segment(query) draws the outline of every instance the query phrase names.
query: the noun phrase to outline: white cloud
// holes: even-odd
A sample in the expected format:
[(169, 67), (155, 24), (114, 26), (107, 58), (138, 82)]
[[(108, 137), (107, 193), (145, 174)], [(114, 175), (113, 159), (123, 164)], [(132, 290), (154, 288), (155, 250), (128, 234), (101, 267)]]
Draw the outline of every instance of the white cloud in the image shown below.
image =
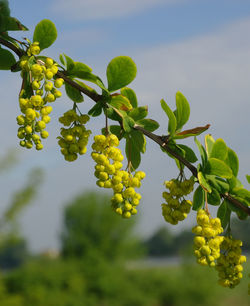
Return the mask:
[(99, 19), (118, 18), (132, 14), (134, 14), (150, 8), (160, 4), (178, 4), (187, 1), (185, 0), (127, 0), (126, 2), (123, 0), (85, 0), (83, 1), (79, 0), (63, 1), (59, 0), (55, 0), (52, 5), (52, 8), (55, 13), (63, 14), (66, 17), (72, 19), (79, 19), (84, 20)]

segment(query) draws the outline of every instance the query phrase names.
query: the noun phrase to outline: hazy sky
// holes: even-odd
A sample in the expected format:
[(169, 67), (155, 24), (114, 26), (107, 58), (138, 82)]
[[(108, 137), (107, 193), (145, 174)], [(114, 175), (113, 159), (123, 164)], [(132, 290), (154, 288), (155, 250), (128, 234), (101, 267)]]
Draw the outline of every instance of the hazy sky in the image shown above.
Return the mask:
[[(138, 70), (137, 79), (130, 85), (136, 92), (140, 105), (148, 105), (150, 117), (156, 119), (161, 125), (158, 134), (166, 134), (168, 120), (161, 110), (159, 101), (163, 98), (174, 108), (175, 102), (175, 93), (179, 90), (186, 96), (191, 106), (191, 116), (187, 128), (211, 124), (210, 133), (216, 138), (222, 137), (237, 153), (240, 159), (240, 176), (245, 184), (245, 174), (250, 173), (249, 152), (250, 152), (248, 119), (250, 112), (250, 0), (129, 0), (125, 2), (120, 0), (78, 0), (64, 1), (60, 0), (26, 1), (10, 1), (12, 15), (23, 22), (32, 31), (11, 34), (31, 38), (36, 23), (45, 18), (52, 19), (58, 30), (58, 39), (52, 47), (45, 50), (44, 54), (58, 60), (58, 55), (63, 52), (67, 54), (77, 61), (82, 61), (93, 68), (93, 73), (98, 74), (106, 84), (105, 70), (108, 63), (113, 57), (120, 55), (128, 55), (136, 62)], [(20, 149), (20, 164), (10, 173), (0, 177), (2, 194), (1, 208), (6, 206), (12, 192), (20, 187), (27, 177), (29, 171), (32, 167), (39, 166), (45, 168), (46, 180), (40, 189), (39, 198), (22, 216), (22, 227), (24, 234), (28, 236), (32, 249), (36, 251), (50, 247), (57, 247), (63, 207), (72, 197), (85, 190), (94, 189), (98, 191), (93, 174), (94, 164), (89, 156), (91, 149), (89, 145), (88, 154), (73, 163), (66, 163), (60, 153), (56, 140), (60, 127), (56, 119), (65, 111), (71, 108), (73, 104), (64, 96), (54, 106), (52, 121), (47, 127), (51, 137), (44, 141), (45, 149), (40, 152)], [(142, 185), (141, 192), (143, 196), (139, 209), (139, 234), (148, 235), (160, 225), (165, 224), (161, 215), (161, 196), (164, 180), (177, 176), (177, 171), (173, 161), (168, 158), (155, 144), (149, 141), (140, 169), (148, 174)], [(0, 90), (2, 106), (0, 114), (0, 120), (2, 128), (1, 149), (2, 155), (11, 147), (18, 148), (16, 117), (19, 113), (18, 106), (18, 94), (21, 81), (18, 73), (0, 72)], [(94, 135), (104, 126), (104, 118), (89, 122)], [(93, 104), (87, 97), (81, 107), (82, 112), (87, 112)], [(183, 225), (188, 226), (194, 221), (192, 216)], [(186, 141), (194, 147), (193, 142)]]

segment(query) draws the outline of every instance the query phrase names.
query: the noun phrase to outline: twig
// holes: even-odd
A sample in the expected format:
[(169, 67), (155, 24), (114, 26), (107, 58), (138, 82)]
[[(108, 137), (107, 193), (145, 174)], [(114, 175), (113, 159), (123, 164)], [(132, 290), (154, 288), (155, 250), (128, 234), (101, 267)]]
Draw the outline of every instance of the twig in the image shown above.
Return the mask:
[(196, 167), (195, 167), (184, 158), (172, 150), (168, 145), (167, 140), (167, 136), (159, 136), (152, 133), (146, 130), (142, 127), (136, 124), (134, 125), (134, 129), (141, 131), (142, 133), (152, 140), (157, 143), (166, 151), (171, 155), (177, 159), (189, 169), (196, 178), (197, 176), (197, 171)]
[(8, 41), (7, 41), (1, 37), (0, 38), (0, 44), (1, 44), (12, 50), (12, 51), (16, 53), (16, 54), (19, 58), (23, 56), (26, 53), (15, 46), (15, 45)]
[[(143, 134), (158, 144), (167, 152), (178, 160), (190, 170), (194, 177), (197, 177), (197, 169), (190, 163), (186, 159), (179, 155), (171, 149), (168, 145), (168, 136), (159, 136), (152, 133), (146, 130), (140, 126), (135, 124), (134, 129), (141, 131)], [(66, 76), (62, 71), (58, 71), (56, 76), (63, 78), (66, 83), (77, 89), (84, 94), (93, 100), (93, 101), (98, 102), (101, 100), (102, 96), (83, 87), (71, 79)], [(233, 205), (242, 210), (250, 216), (250, 207), (245, 206), (239, 201), (227, 193), (225, 194), (221, 194), (221, 197), (230, 201)], [(15, 46), (15, 45), (8, 41), (0, 37), (0, 43), (13, 51), (20, 58), (26, 53)]]
[(77, 89), (84, 94), (90, 98), (94, 101), (97, 102), (101, 100), (102, 96), (94, 92), (92, 92), (85, 88), (80, 85), (65, 75), (62, 71), (58, 71), (56, 75), (59, 77), (64, 79), (64, 81), (73, 87)]

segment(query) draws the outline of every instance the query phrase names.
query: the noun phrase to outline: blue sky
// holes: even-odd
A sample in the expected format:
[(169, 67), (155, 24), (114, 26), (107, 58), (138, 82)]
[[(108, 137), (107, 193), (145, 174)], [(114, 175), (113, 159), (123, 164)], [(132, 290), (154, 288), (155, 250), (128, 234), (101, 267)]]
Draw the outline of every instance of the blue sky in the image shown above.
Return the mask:
[[(93, 68), (93, 72), (100, 75), (106, 83), (105, 70), (108, 63), (114, 56), (127, 55), (134, 59), (138, 68), (138, 76), (131, 86), (136, 91), (141, 105), (149, 105), (149, 114), (161, 123), (159, 134), (166, 134), (167, 122), (158, 102), (163, 98), (174, 108), (175, 92), (179, 90), (189, 99), (191, 107), (191, 118), (187, 128), (211, 124), (210, 133), (216, 138), (222, 137), (240, 156), (240, 176), (245, 184), (244, 174), (249, 173), (249, 147), (250, 79), (250, 2), (246, 0), (138, 0), (128, 1), (112, 0), (81, 0), (63, 1), (55, 0), (38, 2), (32, 1), (16, 1), (10, 1), (11, 13), (32, 30), (37, 22), (45, 18), (51, 19), (58, 28), (58, 38), (54, 45), (43, 53), (58, 60), (58, 54), (64, 52), (76, 60), (85, 62)], [(12, 191), (20, 186), (33, 166), (42, 166), (46, 173), (46, 181), (41, 187), (39, 197), (31, 208), (24, 213), (22, 220), (22, 230), (29, 238), (32, 249), (36, 251), (44, 248), (58, 246), (58, 236), (60, 228), (62, 208), (73, 196), (86, 189), (96, 188), (93, 173), (94, 165), (88, 155), (82, 157), (74, 163), (67, 164), (60, 155), (56, 142), (60, 126), (55, 119), (72, 106), (64, 95), (55, 106), (52, 116), (53, 122), (47, 126), (51, 137), (44, 142), (45, 148), (42, 152), (22, 150), (20, 154), (21, 162), (12, 173), (1, 177), (4, 203), (7, 203)], [(149, 236), (157, 226), (165, 224), (161, 216), (161, 196), (164, 180), (177, 176), (174, 163), (163, 154), (155, 144), (148, 142), (148, 150), (143, 159), (140, 169), (146, 171), (147, 177), (141, 189), (143, 197), (139, 213), (138, 233)], [(0, 71), (2, 106), (0, 119), (5, 135), (1, 141), (2, 154), (10, 147), (18, 147), (15, 118), (19, 113), (17, 99), (20, 83), (19, 75)], [(103, 125), (103, 118), (89, 123), (94, 135), (98, 132)], [(92, 102), (87, 99), (80, 108), (86, 113), (91, 106)], [(18, 37), (32, 37), (32, 33), (18, 33)], [(183, 226), (189, 226), (195, 220), (192, 216)], [(193, 142), (187, 142), (193, 146)]]

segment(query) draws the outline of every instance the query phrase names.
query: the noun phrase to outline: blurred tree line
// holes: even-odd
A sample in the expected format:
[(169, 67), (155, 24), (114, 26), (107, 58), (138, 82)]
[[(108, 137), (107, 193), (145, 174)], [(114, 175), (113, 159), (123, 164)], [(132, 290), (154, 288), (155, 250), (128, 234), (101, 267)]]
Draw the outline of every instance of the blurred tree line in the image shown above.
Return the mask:
[[(0, 274), (0, 305), (7, 306), (130, 306), (148, 306), (213, 305), (223, 306), (228, 304), (228, 291), (216, 285), (216, 275), (211, 271), (204, 276), (204, 268), (188, 264), (177, 266), (155, 268), (129, 269), (126, 263), (131, 260), (141, 258), (145, 256), (165, 256), (183, 253), (183, 249), (189, 249), (192, 244), (192, 233), (184, 231), (174, 236), (166, 227), (161, 228), (144, 242), (135, 235), (135, 218), (127, 220), (119, 218), (110, 210), (110, 197), (94, 192), (86, 192), (78, 196), (65, 206), (62, 229), (60, 238), (61, 244), (61, 249), (58, 257), (50, 257), (49, 253), (33, 256), (29, 253), (26, 240), (21, 234), (18, 221), (21, 213), (35, 198), (42, 179), (42, 173), (36, 169), (30, 173), (26, 184), (18, 191), (14, 193), (10, 204), (2, 214), (0, 224)], [(245, 300), (244, 287), (237, 297), (237, 301), (244, 306)], [(237, 231), (242, 234), (237, 224)]]

